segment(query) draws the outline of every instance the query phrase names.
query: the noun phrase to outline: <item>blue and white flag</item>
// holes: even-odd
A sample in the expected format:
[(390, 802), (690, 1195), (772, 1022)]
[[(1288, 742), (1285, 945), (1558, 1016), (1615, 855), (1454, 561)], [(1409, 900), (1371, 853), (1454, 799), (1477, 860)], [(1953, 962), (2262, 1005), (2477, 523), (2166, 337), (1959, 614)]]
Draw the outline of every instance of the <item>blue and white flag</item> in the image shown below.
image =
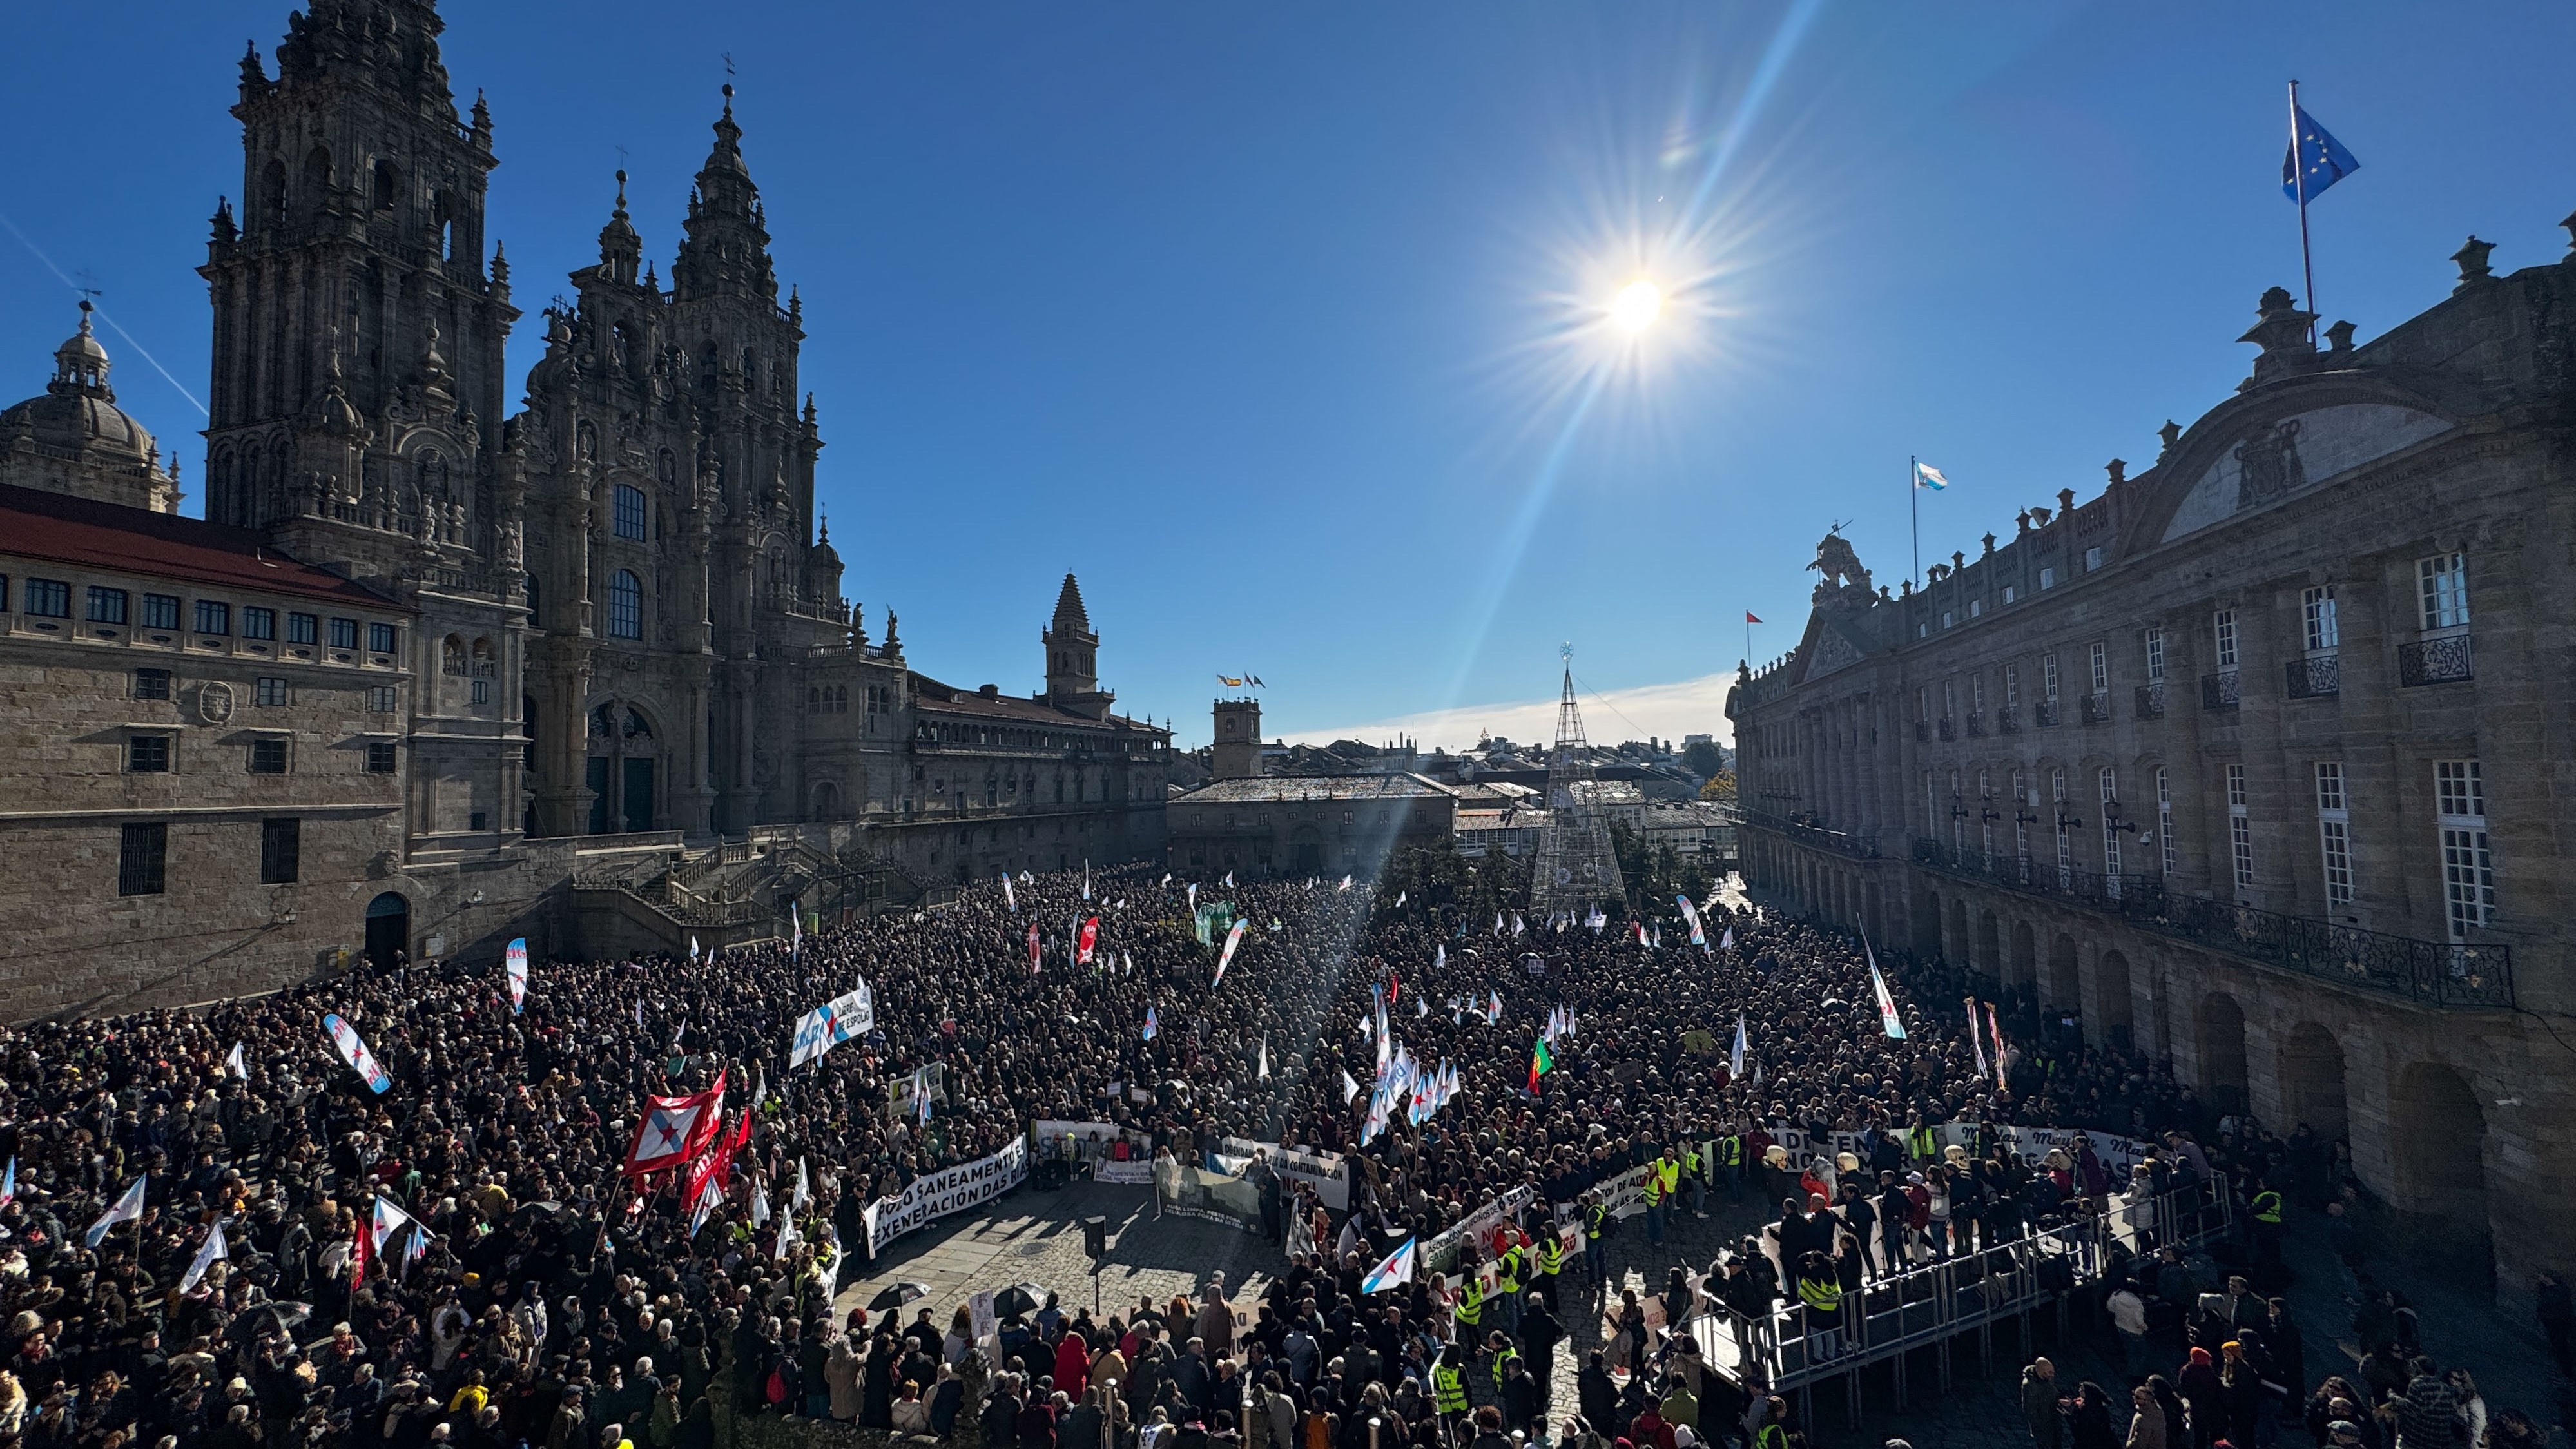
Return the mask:
[(1913, 465), (1915, 487), (1937, 491), (1945, 490), (1950, 483), (1942, 471), (1931, 465), (1917, 460)]
[(2294, 104), (2292, 118), (2293, 135), (2281, 169), (2284, 195), (2303, 206), (2360, 166), (2356, 158), (2302, 108)]
[(1238, 919), (1227, 935), (1211, 985), (1212, 990), (1219, 985), (1248, 928), (1249, 919)]
[(1363, 1280), (1362, 1292), (1371, 1295), (1412, 1283), (1417, 1253), (1415, 1237), (1409, 1236), (1403, 1243), (1369, 1272)]
[(1740, 1013), (1731, 1048), (1729, 1066), (1730, 1078), (1741, 1078), (1749, 1048), (1746, 1017)]
[(875, 1029), (872, 991), (862, 979), (855, 988), (801, 1015), (791, 1042), (791, 1069), (817, 1058), (841, 1043), (867, 1034)]
[(1016, 914), (1016, 894), (1009, 874), (1005, 871), (1000, 878), (1004, 887), (1008, 909)]
[(363, 1078), (372, 1092), (381, 1094), (389, 1090), (392, 1084), (391, 1078), (353, 1027), (337, 1013), (326, 1013), (322, 1022), (326, 1035), (343, 1060)]
[(14, 1200), (16, 1195), (16, 1160), (13, 1154), (8, 1160), (4, 1175), (0, 1173), (0, 1206), (5, 1206)]
[(1689, 926), (1691, 943), (1707, 952), (1707, 944), (1700, 915), (1695, 904), (1686, 894), (1677, 895), (1676, 899)]
[[(528, 952), (525, 938), (514, 938), (505, 949), (505, 974), (514, 1016), (522, 1013), (527, 989), (529, 970)], [(696, 960), (696, 948), (693, 936), (691, 951), (692, 962)]]
[(180, 1291), (183, 1295), (194, 1289), (213, 1262), (228, 1259), (228, 1249), (221, 1221), (217, 1221), (209, 1230), (207, 1236), (198, 1249), (180, 1285)]
[(1152, 1041), (1159, 1033), (1159, 1024), (1156, 1008), (1149, 1006), (1141, 1032), (1141, 1040)]
[(90, 1226), (84, 1236), (87, 1247), (94, 1249), (114, 1226), (124, 1222), (139, 1221), (143, 1209), (146, 1177), (138, 1175), (113, 1205)]

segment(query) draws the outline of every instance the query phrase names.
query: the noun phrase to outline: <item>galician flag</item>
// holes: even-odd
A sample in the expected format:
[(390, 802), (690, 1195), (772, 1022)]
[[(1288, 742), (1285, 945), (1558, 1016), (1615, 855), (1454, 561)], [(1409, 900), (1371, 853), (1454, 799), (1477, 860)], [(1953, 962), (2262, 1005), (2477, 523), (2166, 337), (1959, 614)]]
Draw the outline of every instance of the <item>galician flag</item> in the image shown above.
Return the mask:
[(1554, 1061), (1545, 1038), (1541, 1037), (1535, 1044), (1528, 1080), (1528, 1090), (1534, 1094), (1539, 1091), (1541, 1076), (1554, 1069)]
[(14, 1154), (9, 1158), (4, 1174), (0, 1174), (0, 1206), (5, 1206), (14, 1200), (16, 1195), (16, 1160)]
[(1156, 1008), (1149, 1006), (1141, 1032), (1141, 1040), (1152, 1041), (1159, 1034), (1159, 1024)]
[(143, 1208), (146, 1178), (139, 1174), (113, 1205), (90, 1226), (85, 1235), (86, 1245), (94, 1250), (110, 1229), (123, 1222), (139, 1221)]
[(213, 1262), (228, 1259), (228, 1250), (222, 1224), (219, 1220), (211, 1228), (193, 1258), (180, 1286), (180, 1292), (184, 1295), (195, 1288)]
[[(1344, 1069), (1341, 1076), (1346, 1106), (1358, 1096), (1361, 1089), (1356, 1080)], [(12, 1180), (14, 1178), (14, 1157), (11, 1161)]]
[(1372, 1295), (1408, 1284), (1412, 1281), (1417, 1254), (1415, 1237), (1409, 1237), (1365, 1276), (1362, 1287), (1363, 1293)]
[(1740, 1012), (1730, 1052), (1730, 1078), (1738, 1078), (1742, 1076), (1749, 1045), (1746, 1017)]
[(1229, 932), (1221, 952), (1220, 959), (1211, 983), (1211, 989), (1221, 983), (1223, 976), (1247, 931), (1249, 923), (1248, 919), (1237, 919)]
[(1007, 907), (1016, 914), (1016, 895), (1010, 875), (1007, 871), (1001, 874), (1001, 882), (1004, 886)]
[(1945, 490), (1949, 483), (1942, 471), (1917, 459), (1913, 465), (1915, 487), (1938, 491)]
[[(512, 1005), (513, 1015), (522, 1014), (529, 976), (529, 957), (525, 938), (514, 938), (505, 949), (505, 975)], [(696, 947), (693, 936), (691, 950), (692, 962), (696, 960)]]

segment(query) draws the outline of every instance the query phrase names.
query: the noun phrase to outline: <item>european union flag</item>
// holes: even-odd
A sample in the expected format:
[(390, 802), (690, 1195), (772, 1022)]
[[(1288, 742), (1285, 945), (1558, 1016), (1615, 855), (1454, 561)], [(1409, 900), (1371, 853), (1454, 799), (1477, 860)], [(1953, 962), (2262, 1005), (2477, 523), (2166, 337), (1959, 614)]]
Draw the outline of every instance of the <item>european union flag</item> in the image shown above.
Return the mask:
[(2284, 194), (2297, 203), (2311, 200), (2360, 166), (2356, 158), (2301, 107), (2293, 106), (2294, 142), (2286, 152), (2282, 172)]

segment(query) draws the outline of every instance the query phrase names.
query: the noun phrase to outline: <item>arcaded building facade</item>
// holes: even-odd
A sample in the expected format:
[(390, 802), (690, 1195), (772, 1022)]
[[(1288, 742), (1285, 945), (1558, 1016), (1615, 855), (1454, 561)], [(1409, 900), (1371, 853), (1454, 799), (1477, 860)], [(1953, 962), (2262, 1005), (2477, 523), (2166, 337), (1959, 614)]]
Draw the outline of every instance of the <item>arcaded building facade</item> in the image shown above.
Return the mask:
[(2570, 942), (2576, 741), (2576, 607), (2563, 583), (2576, 548), (2576, 258), (2497, 276), (2472, 238), (2450, 297), (2366, 344), (2338, 323), (2314, 346), (2309, 316), (2276, 288), (2243, 339), (2260, 350), (2241, 388), (2186, 428), (2167, 422), (2152, 466), (2108, 465), (2109, 486), (2081, 505), (2070, 488), (1896, 595), (1878, 586), (1839, 536), (1820, 546), (1814, 609), (1797, 649), (1734, 689), (1747, 871), (1801, 910), (2034, 989), (2048, 1017), (2075, 1016), (2087, 1038), (2163, 1056), (2207, 1097), (2287, 1133), (2299, 1122), (2350, 1143), (2360, 1177), (2430, 1244), (2465, 1245), (2524, 1292), (2533, 1266), (2561, 1266), (2556, 1211), (2576, 1185), (2566, 1014), (2576, 1009)]
[[(484, 232), (496, 130), (481, 99), (460, 115), (432, 0), (312, 0), (268, 63), (255, 48), (239, 61), (240, 188), (215, 207), (204, 267), (214, 318), (202, 520), (182, 517), (178, 462), (114, 401), (109, 360), (84, 311), (40, 395), (0, 412), (1, 506), (28, 523), (3, 536), (0, 683), (14, 709), (0, 738), (1, 830), (41, 829), (47, 849), (11, 852), (17, 879), (0, 893), (0, 936), (33, 946), (0, 971), (0, 1016), (165, 1004), (273, 986), (363, 953), (494, 957), (514, 934), (565, 952), (756, 933), (776, 910), (730, 855), (701, 868), (678, 859), (693, 844), (806, 825), (801, 881), (896, 875), (917, 893), (992, 870), (1160, 856), (1169, 731), (1116, 713), (1098, 672), (1099, 637), (1070, 574), (1040, 635), (1044, 688), (955, 687), (911, 670), (890, 607), (871, 636), (815, 502), (821, 410), (799, 384), (802, 304), (780, 281), (728, 86), (663, 281), (615, 181), (597, 255), (542, 318), (546, 349), (518, 389), (504, 373), (504, 342), (519, 319), (501, 243)], [(181, 820), (281, 820), (308, 819), (289, 893), (241, 890), (248, 838)], [(65, 915), (60, 905), (119, 889), (119, 842), (162, 824), (170, 843), (146, 905)], [(165, 732), (170, 780), (135, 781), (117, 751)], [(614, 917), (646, 930), (586, 943), (577, 922)], [(239, 917), (239, 930), (211, 944), (186, 926)], [(255, 729), (282, 737), (242, 780)], [(348, 596), (334, 609), (283, 602), (297, 592)], [(575, 910), (574, 887), (632, 898)], [(215, 716), (186, 702), (230, 698), (246, 707)], [(259, 691), (297, 703), (268, 713), (247, 704)], [(743, 893), (708, 904), (713, 876)]]

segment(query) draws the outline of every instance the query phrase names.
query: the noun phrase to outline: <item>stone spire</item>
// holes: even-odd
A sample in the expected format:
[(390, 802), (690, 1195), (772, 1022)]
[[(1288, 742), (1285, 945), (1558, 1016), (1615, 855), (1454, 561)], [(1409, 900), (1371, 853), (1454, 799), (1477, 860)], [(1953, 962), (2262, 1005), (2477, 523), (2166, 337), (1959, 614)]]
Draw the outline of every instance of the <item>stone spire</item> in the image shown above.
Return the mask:
[(635, 283), (641, 262), (642, 245), (640, 236), (630, 222), (626, 196), (627, 172), (621, 168), (615, 174), (617, 192), (611, 219), (603, 229), (599, 238), (602, 271), (608, 280), (630, 285)]
[(740, 147), (741, 129), (732, 116), (733, 87), (724, 86), (724, 109), (713, 127), (716, 142), (695, 180), (683, 239), (674, 262), (673, 285), (681, 298), (745, 292), (775, 306), (776, 282), (765, 227), (765, 213)]

